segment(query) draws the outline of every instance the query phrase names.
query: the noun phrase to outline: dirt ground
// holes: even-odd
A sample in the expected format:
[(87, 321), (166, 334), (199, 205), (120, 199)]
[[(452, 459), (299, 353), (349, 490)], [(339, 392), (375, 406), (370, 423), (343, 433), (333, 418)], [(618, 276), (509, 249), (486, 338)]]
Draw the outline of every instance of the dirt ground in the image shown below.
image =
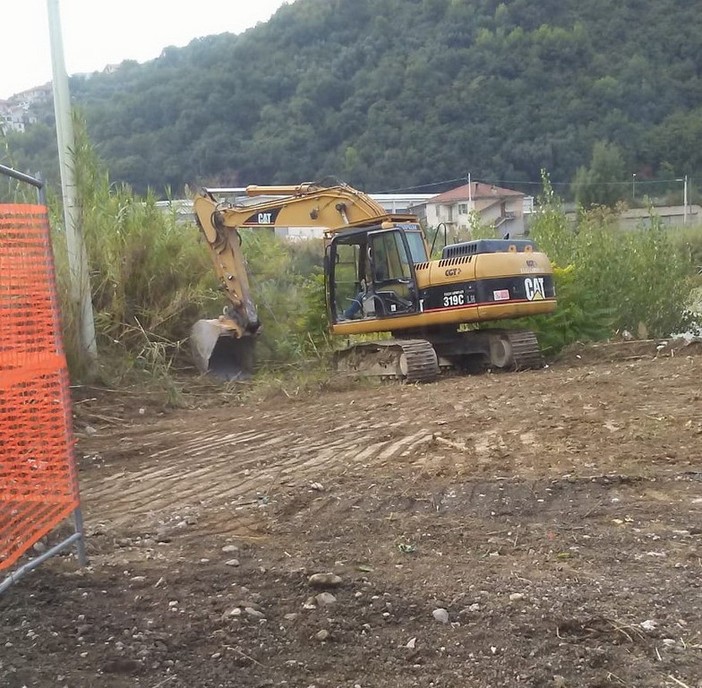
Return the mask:
[[(183, 687), (493, 687), (670, 686), (702, 688), (702, 357), (694, 346), (671, 353), (648, 345), (583, 348), (544, 370), (447, 378), (425, 386), (354, 384), (343, 389), (298, 393), (289, 389), (261, 402), (162, 412), (135, 395), (103, 394), (77, 404), (78, 451), (90, 567), (81, 571), (72, 555), (52, 559), (0, 597), (0, 686)], [(311, 574), (336, 574), (314, 584)]]

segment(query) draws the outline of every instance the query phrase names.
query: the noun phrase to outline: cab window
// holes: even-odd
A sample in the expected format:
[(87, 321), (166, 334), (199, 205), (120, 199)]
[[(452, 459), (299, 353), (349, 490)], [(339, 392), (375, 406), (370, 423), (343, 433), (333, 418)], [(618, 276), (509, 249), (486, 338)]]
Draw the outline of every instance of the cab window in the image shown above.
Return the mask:
[(411, 270), (407, 253), (400, 232), (395, 230), (380, 233), (373, 237), (372, 244), (374, 273), (374, 281), (379, 283), (401, 279), (405, 280), (411, 277)]
[(428, 259), (426, 245), (422, 233), (417, 231), (407, 231), (405, 234), (407, 241), (412, 261), (414, 264), (426, 262)]

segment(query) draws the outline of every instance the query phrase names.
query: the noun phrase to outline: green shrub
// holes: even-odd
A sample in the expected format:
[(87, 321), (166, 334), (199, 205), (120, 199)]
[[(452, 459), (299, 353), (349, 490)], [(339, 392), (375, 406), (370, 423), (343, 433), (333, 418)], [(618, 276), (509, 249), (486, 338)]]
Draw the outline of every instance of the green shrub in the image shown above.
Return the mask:
[(615, 330), (645, 333), (653, 337), (664, 337), (688, 327), (686, 311), (689, 304), (691, 267), (689, 261), (677, 249), (669, 233), (655, 214), (650, 214), (650, 226), (632, 231), (619, 230), (612, 215), (594, 211), (584, 215), (581, 220), (577, 237), (577, 250), (574, 259), (579, 287), (589, 294), (598, 294), (602, 306), (613, 309)]
[(542, 350), (548, 355), (556, 353), (572, 342), (598, 341), (606, 339), (612, 334), (614, 319), (613, 309), (602, 306), (598, 301), (596, 294), (583, 291), (578, 284), (577, 275), (572, 265), (567, 268), (554, 268), (554, 277), (558, 301), (558, 308), (554, 313), (547, 316), (533, 316), (519, 323), (519, 327), (525, 327), (534, 331), (537, 335)]
[(303, 341), (303, 350), (319, 355), (329, 351), (333, 345), (330, 336), (326, 304), (325, 281), (323, 267), (318, 267), (303, 281), (303, 309), (297, 325), (297, 330)]
[(323, 250), (321, 241), (290, 242), (275, 236), (267, 229), (245, 230), (242, 237), (253, 296), (263, 326), (257, 348), (257, 359), (262, 366), (272, 366), (299, 361), (329, 348), (323, 272), (322, 268)]
[(558, 309), (554, 314), (530, 319), (529, 323), (539, 333), (543, 346), (555, 352), (572, 341), (588, 341), (604, 339), (624, 330), (645, 336), (661, 337), (685, 330), (690, 326), (689, 303), (693, 270), (690, 255), (680, 250), (673, 237), (655, 214), (651, 212), (648, 226), (630, 232), (617, 228), (616, 212), (602, 208), (580, 213), (575, 228), (569, 225), (560, 203), (545, 176), (544, 188), (536, 218), (531, 230), (531, 236), (557, 267), (568, 269), (556, 269)]
[(702, 225), (698, 225), (677, 230), (671, 231), (671, 236), (675, 245), (685, 258), (692, 264), (695, 274), (702, 276)]

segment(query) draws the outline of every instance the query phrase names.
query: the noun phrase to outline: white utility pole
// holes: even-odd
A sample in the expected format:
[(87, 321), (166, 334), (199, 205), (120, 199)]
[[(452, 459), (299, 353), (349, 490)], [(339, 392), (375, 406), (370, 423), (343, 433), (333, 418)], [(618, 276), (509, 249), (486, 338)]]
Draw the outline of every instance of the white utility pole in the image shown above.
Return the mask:
[(97, 361), (97, 352), (87, 257), (81, 229), (77, 221), (77, 197), (74, 154), (75, 148), (69, 89), (64, 57), (58, 0), (47, 0), (52, 67), (54, 107), (64, 211), (64, 218), (71, 282), (71, 299), (77, 308), (79, 316), (79, 330), (81, 350), (88, 372), (93, 372)]
[(683, 201), (684, 205), (684, 209), (683, 222), (685, 226), (687, 224), (688, 210), (688, 177), (686, 174), (684, 177), (684, 197)]

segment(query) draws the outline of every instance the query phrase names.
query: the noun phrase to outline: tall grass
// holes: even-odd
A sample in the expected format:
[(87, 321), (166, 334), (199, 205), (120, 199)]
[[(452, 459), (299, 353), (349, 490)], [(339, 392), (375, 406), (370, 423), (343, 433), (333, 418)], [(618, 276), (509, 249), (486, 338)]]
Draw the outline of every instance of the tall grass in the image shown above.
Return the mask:
[(321, 239), (292, 243), (276, 237), (267, 230), (246, 230), (242, 232), (244, 253), (247, 259), (253, 295), (263, 327), (257, 347), (257, 359), (260, 365), (268, 367), (291, 363), (295, 364), (310, 357), (315, 357), (328, 349), (327, 324), (322, 265), (323, 257), (323, 248)]
[[(0, 173), (0, 203), (27, 203), (32, 204), (37, 203), (37, 192), (35, 188), (25, 182), (20, 181)], [(0, 127), (0, 161), (7, 167), (19, 169), (10, 149), (7, 140)]]
[[(113, 185), (89, 142), (82, 123), (77, 121), (75, 163), (78, 200), (78, 218), (87, 250), (100, 365), (103, 375), (119, 375), (139, 371), (156, 376), (166, 374), (175, 361), (188, 334), (189, 324), (217, 301), (216, 284), (207, 255), (200, 244), (197, 228), (177, 223), (175, 213), (165, 213), (157, 207), (153, 193), (141, 199), (126, 185)], [(69, 274), (64, 234), (58, 208), (53, 206), (54, 245), (63, 305), (66, 348), (72, 375), (79, 378), (85, 373), (78, 349), (75, 306), (68, 297)]]
[[(111, 184), (108, 174), (89, 141), (82, 123), (77, 119), (75, 161), (79, 208), (78, 217), (87, 249), (101, 375), (111, 379), (147, 376), (167, 381), (174, 366), (190, 365), (186, 343), (191, 325), (199, 318), (218, 316), (226, 302), (211, 264), (209, 253), (196, 225), (180, 221), (174, 213), (157, 208), (154, 193), (142, 198), (134, 194), (128, 186)], [(323, 252), (321, 241), (292, 245), (273, 236), (269, 230), (243, 232), (244, 248), (249, 264), (252, 287), (263, 325), (257, 353), (263, 366), (294, 362), (316, 354), (326, 343), (322, 323), (326, 323), (323, 287), (320, 301), (319, 274)], [(61, 295), (67, 355), (73, 379), (79, 379), (86, 373), (79, 353), (76, 305), (70, 301), (68, 260), (59, 204), (53, 201), (51, 209), (56, 261)]]

